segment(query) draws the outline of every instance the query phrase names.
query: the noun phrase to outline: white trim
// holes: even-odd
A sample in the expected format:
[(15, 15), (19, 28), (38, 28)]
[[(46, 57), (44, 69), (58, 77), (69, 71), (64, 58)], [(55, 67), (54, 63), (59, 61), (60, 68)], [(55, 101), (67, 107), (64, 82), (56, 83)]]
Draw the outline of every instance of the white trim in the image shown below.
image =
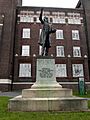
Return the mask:
[(34, 84), (36, 82), (15, 82), (12, 84), (17, 84), (18, 85), (19, 84), (21, 85), (26, 84), (24, 85), (29, 84)]
[(78, 84), (78, 82), (59, 82), (59, 84), (67, 84), (65, 85), (69, 84), (71, 85), (74, 84)]
[[(59, 84), (64, 84), (69, 85), (67, 84), (74, 85), (76, 84), (77, 86), (78, 82), (59, 82)], [(85, 84), (89, 85), (90, 83), (90, 82), (85, 82)]]
[[(67, 84), (74, 85), (76, 84), (77, 86), (78, 82), (59, 82), (59, 84), (64, 84), (69, 85)], [(15, 82), (12, 84), (34, 84), (36, 82)], [(85, 82), (85, 84), (90, 84), (90, 82)]]
[[(66, 85), (78, 85), (78, 82), (58, 82), (59, 84)], [(11, 80), (9, 79), (0, 79), (0, 84), (11, 84)], [(18, 85), (20, 84), (21, 85), (31, 84), (34, 84), (36, 82), (13, 82), (14, 86), (15, 84)], [(85, 82), (85, 84), (90, 85), (90, 82)]]
[(85, 82), (85, 84), (90, 84), (90, 82)]
[(9, 79), (0, 79), (0, 84), (11, 84), (11, 80)]
[(3, 24), (0, 24), (0, 26), (3, 26)]

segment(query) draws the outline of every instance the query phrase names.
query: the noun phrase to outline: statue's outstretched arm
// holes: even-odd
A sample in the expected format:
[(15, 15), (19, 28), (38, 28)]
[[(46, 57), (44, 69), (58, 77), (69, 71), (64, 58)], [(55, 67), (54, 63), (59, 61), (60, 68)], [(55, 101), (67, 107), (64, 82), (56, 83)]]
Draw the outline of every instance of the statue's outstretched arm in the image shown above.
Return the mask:
[(49, 34), (57, 32), (56, 31), (56, 29), (52, 29), (51, 27), (51, 31), (50, 29)]
[(40, 20), (43, 25), (44, 23), (44, 21), (42, 20), (43, 8), (41, 8), (41, 12), (39, 17), (39, 21)]

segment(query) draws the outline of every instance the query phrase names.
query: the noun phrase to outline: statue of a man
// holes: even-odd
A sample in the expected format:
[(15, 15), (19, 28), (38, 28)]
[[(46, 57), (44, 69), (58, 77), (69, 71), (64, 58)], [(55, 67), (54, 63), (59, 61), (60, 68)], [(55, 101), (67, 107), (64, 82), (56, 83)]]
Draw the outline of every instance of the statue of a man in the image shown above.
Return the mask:
[(48, 19), (45, 15), (44, 19), (42, 19), (43, 9), (41, 9), (41, 11), (39, 19), (43, 25), (43, 26), (40, 37), (39, 44), (40, 45), (42, 46), (42, 55), (43, 57), (45, 53), (45, 56), (48, 56), (49, 49), (51, 46), (50, 35), (51, 33), (55, 33), (56, 31), (54, 28), (53, 30), (48, 21)]

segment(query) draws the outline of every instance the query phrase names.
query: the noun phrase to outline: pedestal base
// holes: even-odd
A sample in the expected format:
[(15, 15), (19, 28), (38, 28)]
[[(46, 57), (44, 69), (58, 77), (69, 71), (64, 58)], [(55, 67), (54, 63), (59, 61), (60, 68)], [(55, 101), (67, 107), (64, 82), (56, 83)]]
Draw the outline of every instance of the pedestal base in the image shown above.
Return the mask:
[(26, 89), (22, 90), (22, 97), (25, 98), (53, 98), (66, 97), (71, 97), (72, 95), (72, 90), (71, 89), (63, 88), (45, 88), (39, 89), (41, 88), (37, 88), (35, 89)]
[(9, 101), (9, 105), (8, 107), (10, 111), (86, 111), (88, 109), (87, 104), (87, 100), (82, 98), (74, 97), (72, 95), (72, 91), (71, 89), (61, 88), (63, 87), (56, 82), (55, 69), (55, 61), (54, 59), (46, 58), (39, 58), (41, 59), (37, 59), (36, 82), (31, 88), (32, 89), (28, 89), (22, 90), (22, 96), (19, 96), (14, 98)]
[(87, 104), (87, 100), (82, 98), (76, 97), (72, 97), (64, 98), (66, 97), (58, 98), (22, 98), (22, 96), (17, 96), (19, 97), (16, 97), (10, 100), (9, 106), (9, 110), (12, 111), (87, 111), (88, 109)]

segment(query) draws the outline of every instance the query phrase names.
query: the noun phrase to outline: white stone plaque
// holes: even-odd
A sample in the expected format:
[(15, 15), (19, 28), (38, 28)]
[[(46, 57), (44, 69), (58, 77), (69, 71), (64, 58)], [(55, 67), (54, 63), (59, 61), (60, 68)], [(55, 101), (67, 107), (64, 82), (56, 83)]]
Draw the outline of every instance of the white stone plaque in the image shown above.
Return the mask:
[(55, 63), (54, 59), (37, 59), (37, 71), (36, 80), (46, 80), (46, 79), (50, 80), (54, 79), (55, 81)]

